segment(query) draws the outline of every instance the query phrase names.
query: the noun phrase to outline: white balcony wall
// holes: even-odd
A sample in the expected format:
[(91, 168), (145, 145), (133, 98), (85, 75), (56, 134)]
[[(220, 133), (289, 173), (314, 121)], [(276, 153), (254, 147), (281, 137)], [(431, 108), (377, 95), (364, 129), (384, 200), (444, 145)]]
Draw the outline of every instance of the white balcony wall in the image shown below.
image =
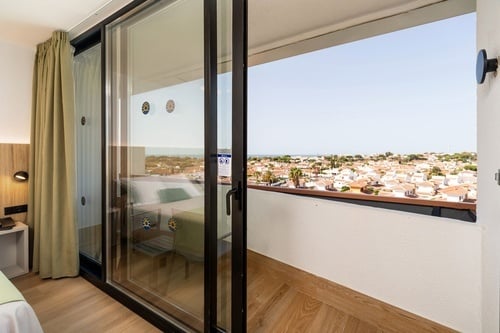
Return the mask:
[[(500, 309), (499, 298), (500, 280), (500, 208), (498, 201), (500, 194), (500, 187), (495, 179), (495, 175), (500, 167), (500, 157), (498, 150), (500, 139), (500, 76), (489, 73), (483, 85), (478, 85), (477, 94), (477, 125), (478, 169), (478, 222), (484, 233), (482, 247), (482, 266), (483, 272), (482, 276), (483, 322), (482, 332), (492, 332), (496, 333), (500, 331), (500, 321), (499, 317)], [(477, 0), (477, 48), (486, 50), (489, 58), (497, 58), (500, 54), (500, 2), (493, 0)]]
[(317, 199), (256, 190), (248, 190), (248, 245), (249, 249), (350, 288), (462, 332), (481, 332), (481, 230), (478, 225), (454, 220)]

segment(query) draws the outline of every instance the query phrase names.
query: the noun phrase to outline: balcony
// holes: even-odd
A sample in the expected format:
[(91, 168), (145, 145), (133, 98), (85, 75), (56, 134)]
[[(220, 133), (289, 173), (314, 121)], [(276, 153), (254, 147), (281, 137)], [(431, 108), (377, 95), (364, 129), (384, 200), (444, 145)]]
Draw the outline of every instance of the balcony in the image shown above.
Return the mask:
[(452, 219), (358, 205), (308, 196), (303, 196), (254, 187), (248, 191), (248, 246), (250, 250), (314, 275), (336, 283), (417, 315), (460, 331), (474, 331), (480, 324), (481, 297), (477, 292), (481, 286), (481, 229), (478, 225)]
[[(476, 204), (401, 198), (380, 197), (372, 195), (250, 185), (248, 191), (248, 310), (249, 327), (273, 327), (280, 316), (289, 316), (298, 301), (301, 307), (316, 301), (320, 303), (319, 307), (332, 307), (354, 320), (385, 330), (401, 331), (401, 327), (421, 326), (414, 331), (422, 331), (426, 324), (444, 329), (440, 325), (461, 331), (473, 331), (480, 323), (481, 296), (476, 292), (481, 286), (481, 227), (475, 223)], [(179, 292), (186, 284), (203, 286), (202, 262), (194, 263), (188, 281), (184, 277), (183, 260), (175, 255), (160, 269), (157, 288), (153, 285), (151, 302), (167, 300), (188, 304)], [(136, 279), (143, 284), (149, 283), (151, 271), (142, 271), (145, 262), (149, 262), (138, 253), (133, 258), (138, 269)], [(385, 313), (391, 313), (403, 326), (386, 326)], [(148, 190), (157, 193), (148, 176), (132, 179), (136, 182), (145, 182)], [(192, 318), (202, 318), (202, 301), (194, 307)], [(282, 292), (287, 295), (307, 295), (303, 300), (293, 300), (295, 296), (282, 296)], [(183, 185), (199, 187), (201, 183), (184, 181)], [(267, 311), (276, 311), (279, 315), (266, 317)], [(221, 194), (226, 193), (230, 185), (221, 186)], [(263, 284), (271, 273), (272, 279)], [(142, 188), (136, 184), (135, 191)], [(155, 182), (162, 177), (154, 177)], [(161, 218), (164, 223), (169, 219)]]
[[(450, 328), (461, 331), (473, 331), (480, 323), (480, 310), (481, 296), (476, 292), (481, 286), (481, 229), (478, 224), (431, 214), (434, 210), (439, 209), (449, 215), (475, 212), (475, 204), (442, 202), (399, 198), (383, 198), (370, 195), (282, 188), (267, 186), (252, 186), (248, 190), (248, 331), (272, 331), (281, 325), (289, 325), (298, 315), (297, 324), (318, 325), (317, 320), (326, 325), (360, 325), (368, 331), (446, 331)], [(149, 268), (156, 263), (141, 252), (133, 250), (129, 252), (130, 277), (124, 260), (116, 257), (113, 276), (123, 278), (124, 285), (159, 307), (172, 310), (172, 303), (191, 309), (186, 321), (192, 322), (195, 328), (202, 328), (203, 303), (201, 298), (194, 302), (190, 295), (203, 293), (203, 260), (195, 260), (189, 266), (189, 274), (185, 270), (186, 259), (179, 253), (170, 253), (158, 261), (157, 269)], [(227, 257), (223, 253), (219, 261), (221, 273), (227, 269)], [(156, 193), (148, 176), (142, 179)], [(193, 198), (174, 202), (175, 204), (192, 203)], [(162, 215), (163, 230), (168, 230), (166, 217)], [(183, 182), (184, 186), (202, 186), (198, 183)], [(220, 195), (230, 188), (222, 185)], [(390, 204), (399, 210), (384, 208)], [(327, 318), (319, 319), (326, 310)]]

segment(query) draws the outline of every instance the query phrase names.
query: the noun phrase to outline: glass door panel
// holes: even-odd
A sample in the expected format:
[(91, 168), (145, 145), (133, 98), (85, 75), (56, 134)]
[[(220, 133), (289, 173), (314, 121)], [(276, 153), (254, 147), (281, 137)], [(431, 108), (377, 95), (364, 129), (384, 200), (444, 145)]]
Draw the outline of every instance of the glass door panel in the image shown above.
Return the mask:
[[(238, 80), (246, 80), (240, 70), (233, 72), (232, 0), (179, 0), (148, 2), (106, 26), (107, 110), (107, 194), (106, 198), (107, 216), (107, 283), (184, 330), (211, 331), (217, 329), (241, 331), (244, 320), (245, 257), (242, 250), (246, 248), (244, 218), (245, 183), (240, 180), (245, 175), (246, 157), (242, 127), (234, 128), (234, 115), (243, 112), (245, 84), (238, 85), (240, 106), (234, 110), (234, 76), (238, 72)], [(242, 60), (246, 55), (241, 48), (238, 55)], [(235, 224), (239, 233), (233, 233)]]
[(109, 101), (108, 175), (110, 255), (108, 271), (108, 282), (153, 310), (181, 326), (202, 332), (204, 325), (205, 220), (204, 97), (204, 57), (203, 2), (198, 0), (160, 1), (125, 17), (107, 27), (108, 72), (111, 82), (109, 89), (112, 97)]
[(101, 44), (97, 45), (76, 55), (74, 59), (76, 129), (77, 157), (77, 221), (79, 237), (79, 250), (82, 255), (100, 264), (102, 259), (101, 240), (102, 221), (101, 157)]
[(228, 215), (226, 195), (232, 188), (232, 121), (232, 75), (231, 71), (232, 37), (232, 1), (224, 0), (218, 2), (217, 13), (217, 130), (218, 175), (217, 190), (218, 199), (217, 212), (217, 268), (217, 326), (229, 332), (231, 331), (231, 311), (232, 241), (232, 223), (231, 214)]

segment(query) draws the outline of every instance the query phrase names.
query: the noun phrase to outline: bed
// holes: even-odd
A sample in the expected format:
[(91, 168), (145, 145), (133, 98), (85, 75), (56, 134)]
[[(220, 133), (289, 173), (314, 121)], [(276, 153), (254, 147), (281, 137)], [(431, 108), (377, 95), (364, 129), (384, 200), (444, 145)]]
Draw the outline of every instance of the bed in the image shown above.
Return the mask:
[[(158, 214), (157, 221), (162, 231), (169, 231), (168, 223), (173, 216), (183, 212), (193, 212), (191, 216), (196, 220), (197, 224), (203, 220), (204, 207), (205, 203), (204, 190), (204, 185), (179, 176), (145, 176), (141, 177), (135, 177), (128, 179), (121, 179), (120, 183), (124, 193), (128, 193), (128, 216), (134, 216), (149, 213), (154, 215)], [(217, 196), (219, 200), (218, 233), (220, 237), (227, 236), (231, 230), (230, 220), (225, 214), (225, 197), (227, 192), (232, 188), (228, 185), (220, 185), (216, 188), (218, 192)]]
[(23, 296), (0, 270), (0, 332), (5, 333), (43, 333), (41, 326), (32, 308), (25, 300)]
[[(121, 180), (122, 189), (128, 196), (128, 201), (127, 213), (129, 217), (127, 225), (130, 244), (129, 248), (144, 253), (154, 259), (172, 252), (183, 256), (186, 260), (186, 277), (189, 276), (189, 262), (204, 262), (204, 246), (205, 224), (204, 209), (205, 201), (203, 185), (180, 176), (144, 176)], [(217, 189), (218, 205), (217, 231), (220, 244), (223, 240), (228, 241), (231, 233), (231, 219), (226, 215), (225, 197), (231, 186), (227, 185), (219, 185)], [(220, 245), (219, 256), (228, 250), (224, 246)], [(121, 257), (117, 256), (117, 267)], [(154, 280), (151, 285), (155, 285)]]

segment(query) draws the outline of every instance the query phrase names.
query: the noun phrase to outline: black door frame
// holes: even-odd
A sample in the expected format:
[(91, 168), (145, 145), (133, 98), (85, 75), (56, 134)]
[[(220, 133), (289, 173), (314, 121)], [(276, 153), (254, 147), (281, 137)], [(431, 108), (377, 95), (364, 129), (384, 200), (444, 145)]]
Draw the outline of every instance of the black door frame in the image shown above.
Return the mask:
[(218, 122), (217, 111), (217, 18), (217, 0), (204, 0), (204, 71), (205, 85), (204, 90), (205, 94), (204, 98), (205, 143), (205, 204), (204, 208), (205, 212), (205, 250), (204, 303), (204, 332), (211, 332), (216, 331), (217, 323), (217, 288), (218, 266), (217, 251), (218, 253), (217, 238), (217, 218), (218, 214), (217, 209), (218, 197), (217, 188), (218, 184), (217, 141), (218, 134), (217, 127)]
[[(232, 208), (231, 218), (232, 230), (231, 256), (232, 260), (231, 271), (231, 332), (246, 332), (247, 316), (246, 312), (247, 298), (247, 234), (247, 208), (246, 201), (247, 179), (247, 55), (247, 16), (248, 7), (247, 0), (232, 0), (232, 163), (232, 189), (234, 193), (231, 204)], [(217, 28), (217, 0), (208, 0), (204, 2), (205, 18), (205, 128), (206, 132), (205, 143), (205, 170), (209, 177), (205, 182), (205, 214), (206, 218), (205, 225), (205, 242), (205, 273), (205, 332), (221, 331), (217, 326), (217, 251), (217, 209), (217, 195), (218, 169), (217, 156), (218, 152), (217, 139)]]
[(246, 332), (247, 320), (247, 201), (247, 92), (248, 44), (247, 40), (248, 14), (248, 5), (247, 0), (233, 0), (233, 27), (232, 36), (233, 40), (232, 47), (233, 56), (232, 109), (233, 113), (232, 122), (232, 187), (237, 190), (237, 195), (233, 196), (232, 233), (232, 295), (231, 299), (232, 305), (231, 326), (233, 332)]
[[(247, 245), (246, 230), (247, 207), (246, 202), (247, 176), (246, 164), (247, 150), (247, 0), (232, 0), (232, 47), (233, 81), (232, 116), (232, 185), (237, 191), (232, 200), (232, 263), (231, 322), (232, 332), (246, 332), (246, 308), (247, 266), (246, 249)], [(217, 150), (217, 0), (204, 0), (205, 124), (205, 172), (207, 176), (205, 182), (205, 257), (204, 332), (224, 332), (217, 325), (217, 183), (218, 179)], [(107, 230), (105, 221), (107, 221), (107, 200), (102, 201), (102, 262), (100, 266), (94, 262), (89, 262), (81, 255), (81, 275), (114, 298), (159, 328), (167, 332), (180, 332), (179, 328), (107, 283)], [(137, 7), (151, 1), (145, 0), (135, 0), (71, 41), (77, 54), (101, 42), (102, 124), (102, 197), (107, 199), (106, 161), (107, 157), (106, 128), (106, 35), (105, 30), (107, 25)]]

